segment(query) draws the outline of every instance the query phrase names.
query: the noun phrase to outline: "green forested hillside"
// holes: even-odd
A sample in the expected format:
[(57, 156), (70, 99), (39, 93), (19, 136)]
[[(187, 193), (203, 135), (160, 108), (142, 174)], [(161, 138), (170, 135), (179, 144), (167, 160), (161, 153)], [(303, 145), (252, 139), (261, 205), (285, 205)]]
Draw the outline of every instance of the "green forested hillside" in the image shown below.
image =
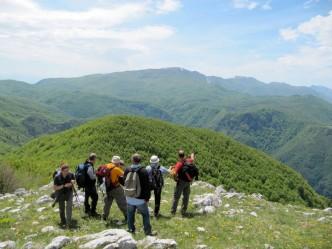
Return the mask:
[[(287, 161), (291, 165), (298, 166), (295, 169), (302, 173), (303, 175), (315, 189), (326, 196), (332, 197), (332, 149), (331, 145), (332, 135), (332, 126), (306, 126), (299, 134), (278, 150), (276, 157), (283, 161)], [(319, 161), (319, 167), (316, 166)]]
[(69, 116), (60, 113), (51, 108), (26, 99), (14, 97), (4, 97), (0, 96), (0, 155), (6, 152), (11, 148), (22, 144), (32, 138), (42, 134), (64, 130), (70, 128), (78, 122), (75, 121), (71, 121)]
[[(308, 178), (307, 172), (316, 171), (315, 177), (308, 179), (316, 189), (332, 198), (332, 178), (323, 176), (325, 165), (332, 165), (328, 155), (328, 148), (332, 147), (332, 140), (326, 141), (326, 147), (316, 156), (317, 150), (313, 150), (312, 158), (308, 161), (308, 153), (303, 152), (312, 149), (305, 141), (312, 136), (306, 132), (306, 127), (319, 130), (332, 125), (332, 105), (322, 99), (329, 95), (330, 90), (319, 87), (295, 87), (281, 83), (265, 84), (252, 78), (238, 77), (231, 79), (224, 79), (216, 77), (208, 77), (202, 74), (179, 68), (165, 68), (123, 72), (107, 74), (98, 74), (74, 78), (65, 78), (45, 79), (34, 85), (30, 85), (20, 82), (0, 81), (0, 96), (4, 94), (23, 97), (31, 96), (34, 100), (62, 111), (74, 118), (89, 119), (103, 116), (109, 114), (131, 114), (157, 118), (188, 126), (208, 128), (224, 132), (241, 142), (267, 152), (294, 168)], [(305, 148), (296, 150), (296, 160), (292, 160), (290, 156), (282, 156), (288, 147), (288, 143), (298, 143), (295, 147), (309, 146)], [(321, 142), (319, 136), (314, 136), (315, 140), (313, 144)]]
[(68, 161), (72, 167), (84, 160), (88, 153), (93, 151), (98, 153), (100, 159), (99, 163), (105, 163), (115, 154), (122, 155), (128, 163), (132, 153), (137, 152), (141, 153), (146, 163), (150, 155), (155, 154), (160, 156), (164, 165), (168, 166), (176, 162), (176, 153), (179, 148), (184, 148), (188, 153), (194, 150), (197, 154), (197, 163), (200, 168), (202, 178), (212, 183), (223, 184), (228, 188), (234, 188), (239, 191), (248, 192), (259, 192), (272, 201), (300, 203), (310, 206), (322, 207), (326, 204), (325, 199), (317, 194), (298, 173), (261, 152), (243, 145), (219, 133), (206, 130), (181, 127), (160, 121), (126, 116), (108, 117), (90, 122), (77, 128), (60, 133), (46, 136), (36, 139), (3, 158), (5, 162), (15, 168), (19, 174), (41, 176), (35, 178), (33, 185), (42, 182), (48, 182), (51, 173), (61, 161)]

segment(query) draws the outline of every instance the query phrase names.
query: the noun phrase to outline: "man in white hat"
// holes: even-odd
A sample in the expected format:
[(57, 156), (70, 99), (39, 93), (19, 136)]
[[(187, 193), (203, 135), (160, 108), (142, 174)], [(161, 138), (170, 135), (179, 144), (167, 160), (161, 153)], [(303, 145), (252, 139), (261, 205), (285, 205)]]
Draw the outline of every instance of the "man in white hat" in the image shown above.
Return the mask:
[(106, 196), (104, 200), (105, 203), (104, 208), (103, 219), (106, 221), (109, 215), (110, 209), (112, 205), (114, 198), (117, 204), (117, 205), (123, 214), (125, 218), (125, 222), (127, 219), (127, 204), (123, 189), (121, 185), (123, 185), (124, 183), (123, 175), (124, 177), (124, 172), (121, 167), (121, 158), (118, 156), (113, 156), (111, 163), (107, 164), (106, 166), (109, 171), (108, 177), (105, 177), (106, 192)]
[(157, 155), (153, 155), (150, 159), (150, 165), (145, 168), (148, 172), (151, 184), (153, 188), (155, 200), (154, 216), (157, 218), (159, 217), (161, 199), (161, 195), (162, 189), (164, 185), (164, 180), (163, 175), (166, 174), (170, 173), (169, 170), (159, 164), (160, 160), (158, 156)]

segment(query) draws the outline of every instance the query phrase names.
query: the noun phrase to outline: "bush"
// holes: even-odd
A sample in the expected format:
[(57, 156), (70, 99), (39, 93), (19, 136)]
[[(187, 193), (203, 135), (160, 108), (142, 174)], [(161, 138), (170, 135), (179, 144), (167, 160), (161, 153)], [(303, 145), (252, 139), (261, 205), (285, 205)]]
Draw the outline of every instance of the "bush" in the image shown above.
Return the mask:
[(17, 187), (17, 181), (14, 170), (11, 167), (3, 165), (0, 165), (0, 193), (9, 193), (14, 191)]

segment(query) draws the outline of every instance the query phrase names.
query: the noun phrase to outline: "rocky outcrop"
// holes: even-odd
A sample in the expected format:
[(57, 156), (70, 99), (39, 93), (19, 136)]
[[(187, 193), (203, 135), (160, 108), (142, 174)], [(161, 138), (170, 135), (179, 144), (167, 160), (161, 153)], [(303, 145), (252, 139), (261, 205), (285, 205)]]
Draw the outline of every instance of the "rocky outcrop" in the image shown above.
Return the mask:
[(68, 237), (64, 236), (61, 236), (54, 238), (50, 244), (45, 247), (45, 249), (58, 249), (62, 248), (67, 244), (71, 242), (71, 239)]
[(122, 229), (109, 229), (99, 233), (87, 235), (85, 236), (74, 238), (74, 242), (75, 241), (81, 244), (78, 248), (85, 249), (93, 249), (102, 247), (106, 249), (116, 248), (123, 249), (136, 249), (137, 247), (137, 242), (133, 239), (131, 234), (126, 231)]
[(51, 197), (47, 195), (44, 195), (42, 196), (36, 200), (36, 202), (39, 206), (40, 205), (53, 202), (54, 201)]
[(146, 249), (175, 249), (177, 248), (177, 244), (175, 240), (171, 239), (159, 239), (155, 237), (154, 237), (149, 236), (144, 239), (138, 242), (138, 245), (143, 248)]
[(13, 241), (3, 241), (5, 242), (0, 242), (0, 249), (15, 249), (16, 247), (16, 243)]

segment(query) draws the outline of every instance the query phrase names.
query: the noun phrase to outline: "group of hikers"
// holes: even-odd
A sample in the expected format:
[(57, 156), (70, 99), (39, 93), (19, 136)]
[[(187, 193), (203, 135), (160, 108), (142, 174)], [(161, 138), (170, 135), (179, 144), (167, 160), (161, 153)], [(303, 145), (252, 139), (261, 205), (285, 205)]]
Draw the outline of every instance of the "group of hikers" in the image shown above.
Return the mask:
[[(175, 216), (181, 195), (183, 195), (181, 214), (186, 217), (189, 201), (190, 191), (190, 187), (193, 180), (198, 178), (199, 173), (195, 163), (195, 153), (187, 156), (183, 150), (178, 151), (178, 162), (173, 166), (168, 169), (161, 165), (159, 157), (155, 155), (151, 156), (150, 161), (150, 165), (146, 167), (142, 166), (142, 159), (140, 154), (134, 154), (131, 158), (132, 164), (126, 168), (120, 156), (113, 156), (110, 163), (99, 166), (96, 170), (97, 154), (91, 153), (86, 161), (78, 166), (75, 173), (71, 173), (68, 165), (63, 163), (53, 176), (54, 180), (54, 192), (55, 203), (59, 203), (60, 223), (61, 227), (71, 227), (72, 221), (72, 215), (73, 197), (76, 193), (75, 182), (79, 188), (83, 188), (85, 193), (84, 208), (85, 213), (88, 217), (101, 218), (107, 221), (113, 201), (115, 200), (124, 217), (124, 222), (128, 224), (128, 232), (135, 233), (136, 229), (135, 224), (135, 217), (136, 211), (142, 215), (143, 221), (144, 231), (146, 235), (155, 235), (156, 233), (152, 231), (148, 203), (151, 197), (151, 192), (154, 192), (155, 205), (154, 206), (154, 217), (160, 217), (161, 196), (164, 183), (164, 175), (169, 174), (176, 182), (171, 210), (171, 214)], [(105, 191), (103, 214), (101, 215), (97, 213), (98, 194), (97, 189), (98, 185), (103, 193), (103, 196)]]

